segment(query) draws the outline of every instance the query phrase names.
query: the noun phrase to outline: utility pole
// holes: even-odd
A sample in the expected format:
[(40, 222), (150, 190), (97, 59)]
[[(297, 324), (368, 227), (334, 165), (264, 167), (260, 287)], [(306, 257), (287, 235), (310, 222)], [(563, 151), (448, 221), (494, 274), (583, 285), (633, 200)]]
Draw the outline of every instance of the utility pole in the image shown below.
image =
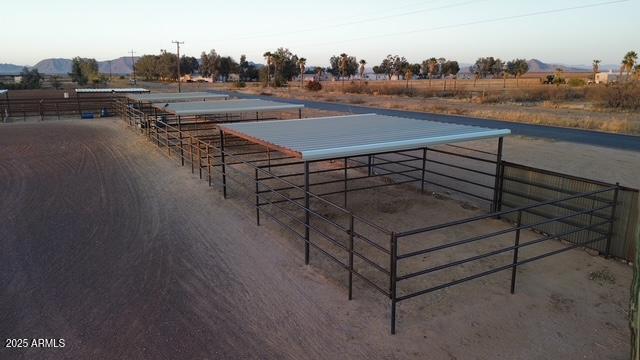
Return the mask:
[(109, 60), (109, 81), (113, 80), (112, 79), (112, 60)]
[(172, 41), (172, 43), (175, 43), (177, 47), (177, 66), (178, 74), (177, 72), (178, 80), (178, 91), (180, 94), (181, 90), (181, 82), (180, 75), (181, 77), (180, 70), (180, 45), (183, 44), (184, 44), (184, 42), (178, 41)]
[(134, 52), (135, 54), (134, 50), (132, 50), (130, 51), (132, 63), (133, 77), (133, 83), (135, 86), (136, 82), (136, 74), (135, 69)]

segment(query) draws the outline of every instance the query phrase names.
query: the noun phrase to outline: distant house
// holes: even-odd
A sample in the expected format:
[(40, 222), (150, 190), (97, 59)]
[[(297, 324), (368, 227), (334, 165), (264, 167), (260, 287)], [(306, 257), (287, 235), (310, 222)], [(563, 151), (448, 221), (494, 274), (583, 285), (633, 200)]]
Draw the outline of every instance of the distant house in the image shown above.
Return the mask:
[(622, 73), (622, 74), (614, 72), (611, 70), (608, 72), (602, 72), (596, 73), (595, 78), (595, 83), (598, 84), (602, 83), (604, 84), (617, 83), (615, 82), (630, 80), (632, 75), (628, 73)]
[(0, 75), (0, 82), (5, 83), (20, 83), (23, 77), (10, 74), (8, 75)]

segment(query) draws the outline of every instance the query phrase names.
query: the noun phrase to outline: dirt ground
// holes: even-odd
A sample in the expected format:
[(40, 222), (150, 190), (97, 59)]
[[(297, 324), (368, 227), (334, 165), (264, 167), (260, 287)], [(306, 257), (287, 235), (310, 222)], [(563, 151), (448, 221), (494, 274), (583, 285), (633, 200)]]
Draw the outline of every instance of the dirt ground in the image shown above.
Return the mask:
[[(0, 254), (0, 332), (1, 338), (65, 338), (64, 349), (1, 349), (1, 358), (129, 358), (170, 359), (179, 358), (316, 359), (341, 358), (404, 359), (627, 359), (629, 350), (628, 307), (631, 267), (576, 250), (519, 268), (516, 295), (508, 294), (509, 274), (501, 273), (401, 303), (398, 310), (398, 335), (389, 335), (389, 301), (355, 279), (354, 300), (346, 300), (345, 276), (312, 251), (311, 267), (303, 265), (302, 244), (270, 220), (257, 228), (253, 209), (233, 196), (226, 201), (214, 190), (116, 119), (87, 121), (75, 120), (3, 125), (0, 131), (0, 178), (4, 180), (0, 192), (0, 235), (3, 250)], [(638, 155), (629, 152), (512, 137), (506, 141), (506, 158), (533, 165), (638, 186)], [(481, 213), (453, 200), (422, 195), (401, 187), (392, 187), (374, 192), (350, 193), (350, 207), (362, 209), (361, 214), (387, 221), (405, 221), (407, 226), (423, 221), (419, 218), (408, 218), (409, 211), (433, 222)], [(495, 229), (505, 225), (497, 220), (480, 224), (483, 229)], [(460, 237), (479, 230), (472, 228), (460, 231)]]

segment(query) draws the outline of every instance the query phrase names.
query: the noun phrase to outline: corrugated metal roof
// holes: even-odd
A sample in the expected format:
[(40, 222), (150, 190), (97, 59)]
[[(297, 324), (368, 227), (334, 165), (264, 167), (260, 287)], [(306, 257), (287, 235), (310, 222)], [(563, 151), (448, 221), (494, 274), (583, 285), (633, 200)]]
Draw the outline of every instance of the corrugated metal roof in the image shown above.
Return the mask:
[(75, 89), (76, 93), (148, 93), (149, 90), (142, 88), (86, 88), (82, 89)]
[(155, 103), (153, 107), (181, 116), (210, 115), (217, 114), (251, 112), (273, 111), (304, 108), (303, 105), (294, 104), (256, 99), (240, 99), (234, 100), (210, 102), (199, 101), (195, 102), (161, 103)]
[(492, 129), (480, 127), (371, 114), (330, 117), (226, 124), (218, 125), (223, 131), (291, 154), (305, 160), (318, 160), (413, 149), (431, 145), (460, 142), (488, 138), (502, 137), (511, 133), (509, 129)]
[(135, 94), (128, 95), (129, 98), (135, 101), (150, 102), (168, 102), (191, 101), (204, 101), (208, 99), (225, 99), (230, 96), (226, 94), (218, 94), (206, 92), (184, 92), (180, 93), (157, 93)]

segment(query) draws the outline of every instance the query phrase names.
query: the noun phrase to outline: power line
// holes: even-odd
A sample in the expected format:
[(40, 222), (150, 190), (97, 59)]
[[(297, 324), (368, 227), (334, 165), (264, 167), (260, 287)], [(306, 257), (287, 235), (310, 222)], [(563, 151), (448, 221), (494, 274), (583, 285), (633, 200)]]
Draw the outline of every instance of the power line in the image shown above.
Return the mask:
[(172, 41), (172, 43), (175, 43), (177, 47), (177, 65), (178, 89), (179, 94), (181, 91), (181, 82), (180, 75), (181, 77), (180, 70), (180, 45), (185, 43), (180, 41), (175, 40), (177, 41)]
[[(402, 13), (382, 16), (346, 22), (338, 23), (331, 25), (325, 25), (313, 28), (299, 29), (294, 30), (296, 33), (316, 31), (321, 30), (325, 30), (329, 28), (336, 28), (355, 25), (393, 18), (412, 15), (457, 7), (479, 2), (490, 1), (488, 0), (470, 0), (460, 3), (452, 4), (411, 11)], [(265, 34), (250, 35), (227, 39), (228, 41), (243, 40), (257, 38), (264, 38), (273, 37), (291, 34), (289, 30), (288, 32), (284, 32)]]
[(133, 83), (135, 86), (136, 82), (136, 76), (135, 65), (134, 56), (135, 52), (134, 50), (130, 50), (129, 52), (131, 55), (132, 64), (133, 78)]
[(340, 41), (335, 41), (323, 43), (308, 44), (308, 43), (302, 45), (312, 45), (316, 46), (321, 45), (332, 45), (340, 43), (344, 43), (369, 39), (373, 38), (390, 37), (398, 36), (429, 31), (433, 31), (483, 24), (536, 16), (570, 11), (588, 8), (598, 7), (620, 3), (628, 2), (631, 0), (616, 0), (604, 2), (556, 9), (545, 10), (521, 14), (500, 17), (480, 20), (463, 23), (426, 28), (412, 30), (378, 35), (347, 39)]

